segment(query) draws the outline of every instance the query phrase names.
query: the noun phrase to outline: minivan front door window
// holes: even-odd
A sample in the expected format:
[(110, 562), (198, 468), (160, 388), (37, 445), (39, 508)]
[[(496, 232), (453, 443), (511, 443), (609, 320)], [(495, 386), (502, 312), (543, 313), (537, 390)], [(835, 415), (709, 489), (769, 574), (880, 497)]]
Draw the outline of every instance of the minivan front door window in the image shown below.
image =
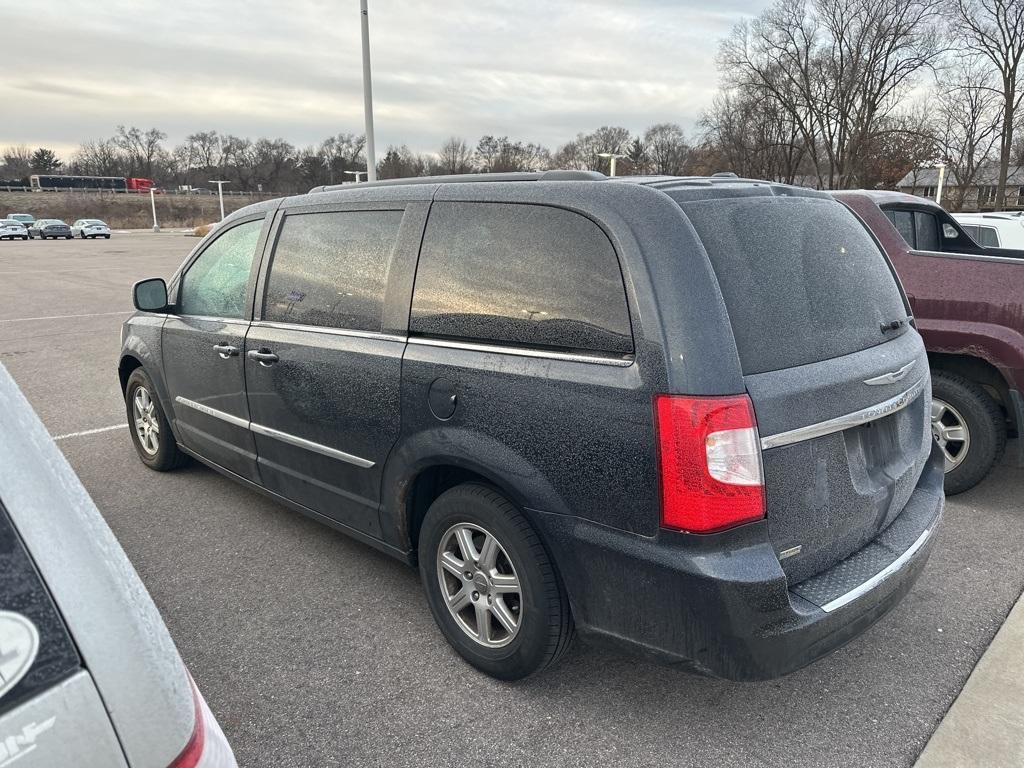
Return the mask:
[(226, 231), (210, 244), (190, 267), (184, 276), (179, 297), (179, 314), (238, 319), (244, 317), (246, 305), (246, 288), (249, 281), (252, 264), (263, 221), (257, 220), (241, 224)]

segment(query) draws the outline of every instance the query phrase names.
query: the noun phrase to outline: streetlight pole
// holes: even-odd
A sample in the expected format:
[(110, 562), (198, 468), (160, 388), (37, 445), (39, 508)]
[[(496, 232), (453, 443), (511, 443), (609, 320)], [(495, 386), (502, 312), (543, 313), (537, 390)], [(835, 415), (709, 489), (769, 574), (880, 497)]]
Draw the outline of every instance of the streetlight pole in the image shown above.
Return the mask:
[(941, 205), (941, 201), (943, 190), (945, 171), (946, 166), (945, 163), (938, 163), (937, 166), (939, 172), (936, 193), (935, 202)]
[(369, 172), (365, 171), (351, 170), (347, 170), (343, 172), (348, 175), (352, 175), (355, 177), (355, 181), (357, 184), (360, 180), (359, 176), (362, 174), (366, 174)]
[(605, 152), (607, 153), (598, 153), (598, 156), (606, 158), (610, 158), (610, 177), (616, 177), (616, 160), (619, 158), (624, 158), (628, 156), (624, 154), (611, 153)]
[(151, 205), (153, 220), (153, 232), (159, 232), (160, 228), (158, 224), (156, 211), (155, 204), (155, 188), (151, 187), (149, 189), (151, 200)]
[(367, 0), (360, 0), (362, 43), (364, 106), (368, 181), (376, 181), (374, 134), (372, 106), (372, 91), (369, 44), (368, 11)]
[(223, 185), (231, 182), (227, 180), (209, 180), (209, 183), (215, 183), (218, 187), (218, 191), (220, 210), (220, 219), (223, 220), (225, 216), (223, 194)]

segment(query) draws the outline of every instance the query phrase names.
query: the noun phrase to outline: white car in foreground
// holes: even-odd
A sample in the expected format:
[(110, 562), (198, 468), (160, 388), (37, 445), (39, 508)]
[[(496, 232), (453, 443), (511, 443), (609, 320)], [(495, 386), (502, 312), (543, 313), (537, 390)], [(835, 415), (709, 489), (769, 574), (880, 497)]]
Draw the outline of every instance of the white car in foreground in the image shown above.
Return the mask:
[(0, 220), (0, 240), (7, 239), (17, 239), (28, 240), (29, 236), (26, 227), (20, 221), (7, 219), (8, 220)]
[(1024, 215), (1017, 213), (983, 213), (969, 214), (957, 213), (952, 216), (978, 244), (984, 247), (1024, 250)]
[(238, 768), (222, 730), (188, 672), (153, 601), (105, 521), (5, 368), (0, 364), (0, 765), (21, 768)]
[(101, 237), (109, 239), (111, 235), (110, 227), (100, 219), (79, 219), (74, 222), (72, 226), (72, 235), (83, 239)]

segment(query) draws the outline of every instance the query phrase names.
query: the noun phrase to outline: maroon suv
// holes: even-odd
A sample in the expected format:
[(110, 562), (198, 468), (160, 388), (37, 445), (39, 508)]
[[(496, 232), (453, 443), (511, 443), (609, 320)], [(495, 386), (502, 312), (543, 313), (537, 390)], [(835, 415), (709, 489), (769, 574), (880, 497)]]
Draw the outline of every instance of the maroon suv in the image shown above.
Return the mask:
[[(920, 333), (927, 347), (933, 382), (932, 429), (946, 456), (946, 493), (964, 492), (981, 481), (1003, 453), (1008, 437), (1017, 437), (1024, 422), (1024, 401), (1020, 395), (1024, 381), (1024, 260), (1000, 255), (984, 255), (957, 222), (938, 205), (926, 199), (864, 191), (832, 193), (864, 222), (886, 251), (904, 285)], [(909, 216), (917, 239), (927, 242), (965, 242), (975, 245), (975, 253), (961, 253), (949, 248), (913, 249), (891, 222), (893, 212), (885, 209), (898, 203), (900, 215)], [(1024, 441), (1016, 440), (1013, 459), (1017, 465), (1024, 465)]]

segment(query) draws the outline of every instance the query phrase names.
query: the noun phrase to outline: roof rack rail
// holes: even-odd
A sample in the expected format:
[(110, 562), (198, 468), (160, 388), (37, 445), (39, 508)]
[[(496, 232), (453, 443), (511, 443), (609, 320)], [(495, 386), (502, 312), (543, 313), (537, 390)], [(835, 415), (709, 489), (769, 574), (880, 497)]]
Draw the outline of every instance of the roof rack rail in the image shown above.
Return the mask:
[(360, 189), (370, 187), (449, 183), (497, 182), (550, 181), (599, 181), (607, 178), (604, 174), (594, 171), (566, 170), (550, 170), (542, 172), (481, 173), (398, 178), (368, 182), (352, 183), (340, 185), (324, 185), (312, 188), (309, 192), (314, 193), (346, 189)]

